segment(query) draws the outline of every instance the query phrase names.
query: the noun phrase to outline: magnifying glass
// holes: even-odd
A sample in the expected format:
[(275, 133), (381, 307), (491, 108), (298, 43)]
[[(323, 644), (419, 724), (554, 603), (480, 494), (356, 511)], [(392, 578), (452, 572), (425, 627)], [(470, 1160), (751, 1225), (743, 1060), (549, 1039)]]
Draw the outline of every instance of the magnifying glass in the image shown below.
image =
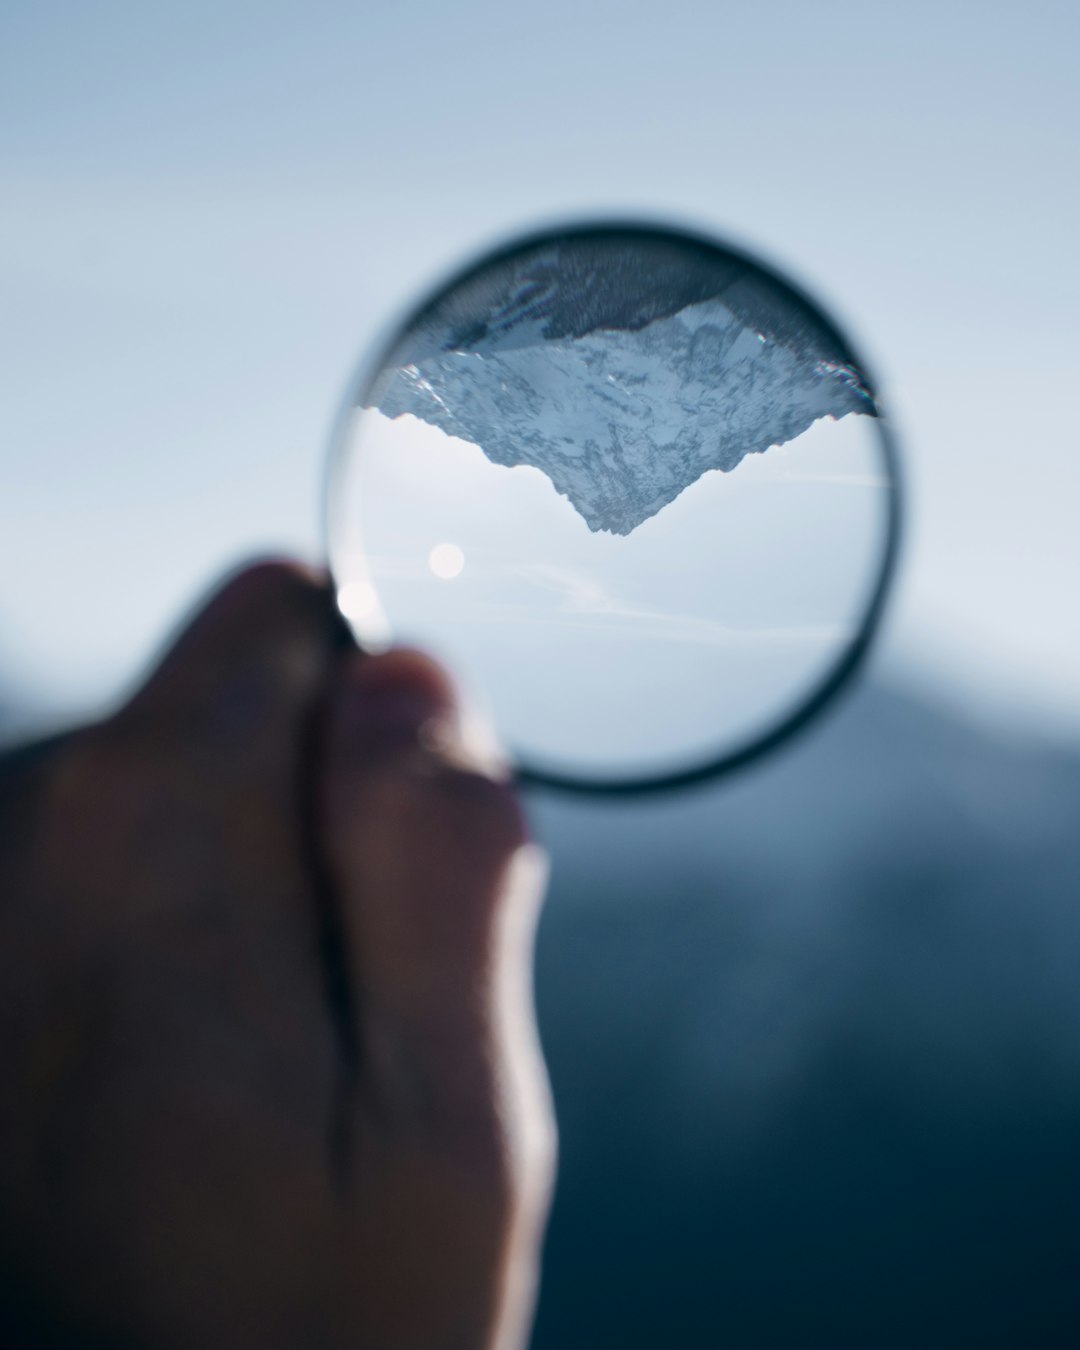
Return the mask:
[(821, 711), (858, 670), (879, 622), (895, 566), (900, 510), (896, 448), (867, 369), (837, 325), (799, 287), (748, 253), (678, 227), (615, 223), (567, 226), (518, 240), (468, 264), (415, 307), (353, 380), (333, 437), (327, 495), (328, 551), (340, 609), (366, 650), (401, 641), (422, 645), (486, 698), (523, 781), (601, 794), (681, 786), (732, 770), (779, 745)]

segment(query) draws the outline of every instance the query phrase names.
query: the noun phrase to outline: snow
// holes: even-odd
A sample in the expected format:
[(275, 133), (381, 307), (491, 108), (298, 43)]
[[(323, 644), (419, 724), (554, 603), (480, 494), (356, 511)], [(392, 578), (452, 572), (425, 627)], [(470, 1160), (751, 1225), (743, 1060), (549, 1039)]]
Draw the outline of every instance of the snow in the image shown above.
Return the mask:
[(859, 373), (843, 361), (818, 323), (772, 284), (695, 255), (687, 261), (623, 245), (597, 257), (611, 259), (608, 268), (582, 264), (580, 244), (553, 249), (480, 275), (420, 318), (362, 402), (392, 419), (410, 414), (450, 435), (477, 445), (493, 464), (530, 465), (543, 471), (593, 530), (627, 536), (710, 470), (728, 473), (746, 457), (792, 441), (821, 419), (875, 411)]

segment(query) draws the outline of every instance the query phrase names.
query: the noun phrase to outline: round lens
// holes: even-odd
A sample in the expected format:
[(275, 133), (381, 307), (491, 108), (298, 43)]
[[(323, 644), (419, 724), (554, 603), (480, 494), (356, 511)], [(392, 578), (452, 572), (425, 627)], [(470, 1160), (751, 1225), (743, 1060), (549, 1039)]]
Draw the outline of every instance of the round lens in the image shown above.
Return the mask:
[(791, 284), (740, 252), (683, 232), (636, 227), (567, 229), (505, 248), (466, 270), (415, 311), (353, 388), (334, 451), (330, 503), (330, 554), (341, 609), (367, 648), (399, 640), (423, 645), (486, 697), (504, 741), (528, 776), (573, 786), (605, 788), (651, 786), (714, 772), (777, 740), (822, 703), (856, 665), (881, 607), (894, 553), (898, 507), (892, 447), (868, 376), (835, 326)]

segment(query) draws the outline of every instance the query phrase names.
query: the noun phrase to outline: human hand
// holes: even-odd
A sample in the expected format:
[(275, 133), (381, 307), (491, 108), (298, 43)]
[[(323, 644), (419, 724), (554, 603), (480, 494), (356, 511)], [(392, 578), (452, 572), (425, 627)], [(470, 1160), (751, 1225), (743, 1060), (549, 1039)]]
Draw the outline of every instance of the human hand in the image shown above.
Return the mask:
[(10, 1323), (29, 1342), (165, 1347), (394, 1346), (394, 1350), (520, 1346), (527, 1335), (553, 1159), (554, 1130), (531, 1004), (531, 938), (543, 882), (542, 856), (529, 844), (513, 791), (477, 757), (461, 728), (455, 696), (440, 668), (415, 652), (341, 656), (325, 586), (293, 567), (266, 563), (233, 579), (196, 618), (143, 689), (118, 714), (63, 741), (54, 753), (0, 778), (0, 1275)]

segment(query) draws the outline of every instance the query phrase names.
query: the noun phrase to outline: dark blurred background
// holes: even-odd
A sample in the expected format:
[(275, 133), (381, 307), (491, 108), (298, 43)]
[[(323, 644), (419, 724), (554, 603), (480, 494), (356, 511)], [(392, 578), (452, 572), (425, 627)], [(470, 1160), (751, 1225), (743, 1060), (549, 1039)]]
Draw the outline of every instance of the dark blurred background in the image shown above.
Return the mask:
[(501, 233), (556, 216), (629, 211), (687, 218), (765, 252), (830, 302), (877, 364), (904, 440), (912, 510), (899, 593), (870, 676), (827, 721), (768, 762), (710, 790), (611, 806), (537, 797), (532, 814), (554, 857), (553, 891), (540, 936), (539, 1000), (563, 1139), (535, 1347), (1067, 1345), (1080, 1338), (1080, 645), (1076, 373), (1080, 10), (1067, 3), (875, 6), (592, 2), (454, 6), (30, 4), (7, 0), (0, 17), (0, 735), (8, 739), (114, 702), (216, 572), (254, 550), (319, 551), (319, 479), (326, 429), (350, 365), (386, 319), (446, 264)]
[(555, 856), (555, 884), (540, 947), (540, 1009), (559, 1111), (563, 1159), (535, 1346), (1070, 1346), (1080, 1333), (1080, 904), (1080, 755), (979, 732), (928, 703), (880, 685), (864, 689), (823, 729), (758, 771), (692, 799), (585, 811), (555, 802), (538, 813)]

